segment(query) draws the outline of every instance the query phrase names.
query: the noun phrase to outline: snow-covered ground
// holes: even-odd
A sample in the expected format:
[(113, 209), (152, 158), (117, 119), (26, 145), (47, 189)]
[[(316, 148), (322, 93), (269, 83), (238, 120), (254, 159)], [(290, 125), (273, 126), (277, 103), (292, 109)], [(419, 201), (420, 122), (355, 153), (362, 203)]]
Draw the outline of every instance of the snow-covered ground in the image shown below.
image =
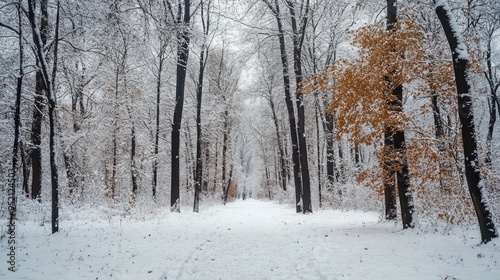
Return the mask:
[[(19, 248), (17, 252), (18, 272), (8, 272), (3, 249), (1, 258), (0, 279), (155, 279), (381, 279), (500, 279), (500, 242), (496, 240), (486, 245), (479, 245), (479, 231), (452, 235), (426, 233), (416, 230), (401, 230), (398, 224), (381, 222), (377, 213), (347, 212), (326, 210), (307, 215), (295, 214), (293, 208), (270, 202), (248, 200), (230, 203), (226, 206), (213, 206), (196, 215), (185, 208), (181, 214), (162, 213), (140, 220), (128, 217), (124, 219), (119, 217), (94, 221), (82, 218), (61, 222), (61, 232), (51, 236), (49, 223), (43, 226), (31, 223), (20, 223), (16, 237)], [(5, 250), (5, 239), (2, 246)]]

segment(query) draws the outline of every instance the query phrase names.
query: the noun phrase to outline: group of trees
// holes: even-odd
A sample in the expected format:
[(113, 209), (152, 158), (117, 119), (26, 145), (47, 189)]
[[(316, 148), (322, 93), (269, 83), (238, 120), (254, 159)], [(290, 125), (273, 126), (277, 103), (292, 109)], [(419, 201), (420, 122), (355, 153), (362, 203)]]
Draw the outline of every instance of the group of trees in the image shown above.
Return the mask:
[[(267, 197), (295, 203), (297, 212), (312, 213), (314, 207), (360, 207), (367, 210), (384, 207), (386, 219), (396, 219), (399, 208), (404, 228), (415, 226), (415, 213), (423, 221), (455, 223), (465, 222), (475, 212), (480, 222), (483, 241), (496, 237), (493, 212), (498, 203), (496, 196), (500, 150), (495, 143), (499, 84), (496, 37), (500, 28), (500, 7), (495, 0), (467, 1), (443, 1), (394, 1), (381, 2), (336, 0), (266, 0), (244, 1), (205, 0), (118, 0), (95, 1), (65, 0), (1, 1), (0, 12), (1, 59), (0, 90), (2, 120), (1, 173), (14, 165), (22, 190), (18, 194), (38, 202), (53, 201), (53, 231), (57, 231), (59, 203), (80, 205), (102, 203), (127, 208), (152, 202), (178, 212), (182, 203), (192, 204), (195, 212), (200, 211), (200, 200), (214, 198), (227, 202), (230, 186), (237, 186), (239, 195)], [(487, 192), (494, 193), (491, 205), (486, 202)], [(468, 185), (472, 199), (465, 192)]]
[[(127, 207), (152, 200), (161, 205), (170, 204), (173, 211), (178, 211), (180, 195), (185, 194), (187, 199), (192, 199), (195, 187), (207, 197), (227, 197), (227, 191), (231, 178), (238, 119), (234, 115), (241, 101), (239, 86), (240, 69), (245, 62), (223, 42), (223, 31), (220, 27), (220, 15), (230, 8), (220, 1), (95, 1), (2, 1), (1, 11), (2, 61), (1, 85), (4, 140), (2, 143), (2, 173), (11, 167), (3, 164), (14, 158), (19, 181), (23, 187), (19, 195), (43, 203), (53, 201), (53, 220), (57, 230), (59, 195), (63, 204), (83, 205), (106, 202), (112, 205)], [(10, 101), (17, 92), (16, 109)], [(196, 67), (196, 60), (188, 58), (199, 56), (200, 69)], [(202, 89), (208, 94), (201, 104)], [(202, 167), (195, 163), (203, 163), (203, 173), (198, 172)], [(16, 119), (14, 133), (11, 119)], [(16, 149), (8, 151), (14, 141)], [(11, 88), (18, 83), (16, 92)]]

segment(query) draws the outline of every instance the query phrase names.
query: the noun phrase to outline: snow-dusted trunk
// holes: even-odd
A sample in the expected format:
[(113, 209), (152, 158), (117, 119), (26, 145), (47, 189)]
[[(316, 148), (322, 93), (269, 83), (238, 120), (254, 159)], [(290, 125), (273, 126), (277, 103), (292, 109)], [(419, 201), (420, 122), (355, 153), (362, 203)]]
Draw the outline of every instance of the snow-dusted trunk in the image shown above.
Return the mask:
[(58, 231), (59, 206), (58, 185), (58, 171), (56, 159), (56, 149), (55, 145), (56, 133), (56, 101), (52, 83), (52, 77), (50, 76), (45, 54), (40, 30), (36, 22), (35, 11), (35, 4), (33, 0), (28, 0), (28, 17), (33, 33), (33, 38), (36, 54), (37, 54), (42, 74), (48, 102), (49, 116), (49, 125), (50, 131), (49, 135), (50, 153), (51, 180), (52, 198), (52, 234)]
[(201, 117), (201, 110), (202, 100), (203, 86), (205, 63), (205, 53), (206, 49), (205, 44), (203, 44), (200, 56), (199, 65), (199, 71), (197, 89), (196, 95), (197, 97), (196, 120), (197, 131), (196, 150), (196, 160), (195, 175), (194, 198), (193, 211), (199, 213), (199, 206), (200, 196), (203, 178), (202, 144), (201, 141), (202, 136)]
[(322, 207), (322, 173), (321, 171), (323, 167), (321, 161), (320, 137), (319, 113), (320, 109), (321, 111), (319, 104), (318, 96), (316, 93), (315, 100), (315, 110), (316, 132), (316, 141), (317, 163), (317, 168), (318, 184), (319, 206), (321, 209)]
[[(31, 193), (30, 197), (39, 201), (41, 200), (42, 178), (42, 154), (41, 149), (43, 112), (45, 108), (44, 87), (44, 78), (40, 68), (38, 69), (35, 76), (35, 101), (33, 109), (33, 115), (31, 133), (31, 141), (32, 147), (29, 152), (31, 159), (32, 174), (31, 189)], [(40, 1), (40, 18), (39, 33), (41, 46), (45, 47), (47, 40), (47, 36), (49, 27), (48, 22), (48, 7), (47, 0)], [(40, 64), (39, 59), (41, 58), (37, 57), (37, 63)], [(35, 8), (35, 3), (33, 3), (33, 11)], [(35, 37), (34, 30), (33, 31), (33, 37)], [(37, 20), (34, 17), (33, 20)]]
[(491, 44), (492, 42), (493, 32), (491, 32), (488, 39), (487, 44), (486, 56), (487, 70), (485, 73), (488, 81), (490, 93), (490, 117), (488, 125), (488, 130), (486, 144), (486, 154), (485, 163), (491, 167), (492, 145), (494, 127), (496, 122), (497, 106), (498, 99), (496, 95), (496, 92), (500, 84), (495, 84), (495, 78), (496, 78), (493, 74), (491, 59), (492, 48)]
[[(197, 104), (196, 111), (196, 124), (197, 136), (196, 143), (195, 176), (194, 197), (193, 212), (199, 212), (199, 208), (200, 194), (202, 190), (203, 178), (202, 142), (201, 112), (203, 89), (204, 73), (206, 62), (206, 57), (208, 57), (208, 50), (205, 40), (202, 45), (201, 50), (199, 61), (199, 71), (197, 87), (196, 92), (196, 100)], [(203, 3), (201, 0), (201, 11), (200, 9), (201, 16), (201, 20), (203, 27), (204, 35), (208, 36), (209, 29), (210, 25), (210, 2), (208, 2), (206, 20), (205, 17)]]
[(280, 48), (280, 55), (282, 67), (284, 91), (290, 129), (292, 152), (292, 158), (296, 204), (296, 212), (298, 213), (302, 212), (301, 200), (302, 192), (302, 182), (300, 161), (299, 154), (299, 149), (297, 135), (297, 126), (295, 118), (295, 114), (293, 104), (293, 100), (290, 91), (290, 81), (289, 66), (286, 48), (283, 25), (282, 22), (280, 8), (278, 0), (274, 0), (274, 5), (267, 0), (263, 0), (268, 7), (273, 13), (276, 19), (278, 30), (278, 36)]
[(335, 161), (334, 132), (334, 116), (332, 113), (326, 112), (325, 117), (325, 122), (324, 126), (327, 139), (326, 142), (326, 161), (327, 183), (327, 190), (333, 190), (335, 180), (339, 181), (339, 173), (337, 169)]
[(134, 199), (137, 195), (138, 189), (138, 184), (137, 180), (138, 174), (138, 170), (136, 158), (136, 141), (137, 143), (136, 137), (136, 133), (135, 126), (134, 122), (132, 122), (131, 135), (131, 151), (130, 155), (131, 173), (132, 193)]
[[(413, 196), (410, 187), (410, 182), (408, 166), (406, 155), (405, 133), (401, 128), (397, 128), (393, 135), (395, 152), (399, 154), (400, 161), (398, 165), (396, 173), (397, 185), (399, 196), (403, 226), (404, 229), (414, 227), (414, 213)], [(393, 94), (396, 99), (396, 105), (398, 110), (402, 110), (402, 85), (398, 85), (393, 91)]]
[[(179, 1), (178, 8), (178, 14), (177, 18), (178, 28), (177, 41), (178, 39), (177, 58), (177, 65), (176, 92), (174, 114), (172, 125), (171, 142), (171, 202), (171, 211), (180, 212), (180, 158), (180, 134), (182, 117), (184, 100), (185, 83), (189, 50), (189, 34), (190, 10), (191, 0), (184, 0), (184, 14), (182, 11), (182, 3)], [(183, 19), (181, 23), (182, 12), (183, 14)]]
[(9, 196), (13, 200), (9, 200), (9, 206), (14, 206), (9, 208), (9, 225), (15, 226), (16, 214), (16, 181), (17, 177), (16, 174), (18, 158), (20, 129), (21, 123), (20, 112), (22, 92), (22, 87), (24, 74), (23, 63), (24, 57), (22, 24), (21, 3), (18, 3), (17, 10), (18, 15), (19, 33), (19, 75), (17, 78), (16, 97), (14, 111), (14, 140), (12, 152), (12, 168), (9, 173), (11, 173), (13, 176), (9, 178), (9, 188), (8, 192)]
[(286, 192), (287, 190), (286, 186), (287, 180), (286, 174), (287, 172), (286, 161), (285, 154), (283, 148), (283, 141), (281, 137), (281, 133), (280, 133), (278, 117), (277, 118), (276, 110), (272, 95), (270, 95), (269, 100), (269, 104), (271, 109), (273, 120), (274, 125), (276, 130), (277, 144), (278, 151), (278, 155), (280, 162), (280, 167), (279, 178), (281, 182), (282, 187), (281, 185), (282, 190)]
[(224, 125), (222, 149), (222, 175), (223, 197), (223, 202), (225, 206), (226, 204), (227, 198), (227, 194), (229, 186), (230, 181), (229, 179), (226, 183), (226, 168), (228, 143), (229, 127), (229, 123), (228, 125), (229, 119), (228, 109), (227, 106), (228, 106), (226, 103), (226, 108), (224, 114)]
[[(397, 215), (396, 200), (396, 185), (398, 189), (402, 220), (404, 229), (414, 227), (413, 217), (414, 213), (413, 200), (410, 184), (408, 165), (406, 158), (406, 154), (405, 131), (399, 126), (386, 124), (384, 135), (384, 176), (385, 210), (386, 219), (390, 220), (395, 219)], [(389, 91), (386, 102), (390, 114), (395, 116), (402, 114), (403, 108), (402, 102), (403, 96), (403, 88), (401, 84), (393, 81), (390, 76), (386, 76), (385, 78)], [(397, 21), (397, 0), (387, 0), (387, 26), (388, 36), (392, 36), (391, 32), (395, 32), (395, 25)], [(359, 158), (355, 160), (358, 164)]]
[(455, 19), (446, 0), (434, 0), (436, 12), (444, 31), (451, 49), (453, 62), (458, 100), (458, 108), (461, 125), (466, 177), (470, 193), (477, 216), (480, 229), (482, 242), (487, 243), (493, 238), (499, 237), (493, 221), (491, 209), (489, 204), (485, 187), (482, 178), (478, 159), (476, 137), (471, 95), (471, 87), (467, 77), (469, 70), (470, 59), (464, 42)]
[(155, 132), (153, 164), (152, 168), (153, 173), (152, 186), (152, 194), (153, 200), (156, 200), (157, 181), (158, 167), (159, 142), (160, 126), (160, 111), (161, 89), (161, 77), (163, 70), (163, 66), (165, 58), (165, 48), (161, 48), (159, 56), (158, 72), (156, 84), (156, 113)]
[[(384, 161), (384, 188), (385, 210), (385, 218), (388, 220), (392, 220), (396, 219), (397, 215), (396, 188), (394, 176), (394, 162), (390, 159), (391, 153), (394, 149), (394, 145), (393, 132), (394, 128), (386, 125), (384, 135)], [(394, 25), (396, 21), (396, 0), (387, 0), (387, 30), (392, 30)]]
[(302, 49), (303, 41), (305, 37), (305, 33), (309, 8), (309, 1), (306, 0), (302, 7), (305, 11), (300, 19), (299, 27), (297, 24), (297, 15), (294, 3), (291, 1), (286, 1), (290, 11), (293, 35), (293, 40), (294, 68), (296, 83), (296, 102), (298, 119), (297, 124), (297, 133), (299, 148), (299, 155), (302, 180), (302, 199), (303, 213), (312, 213), (310, 179), (310, 175), (309, 171), (307, 146), (305, 132), (305, 113), (302, 89)]

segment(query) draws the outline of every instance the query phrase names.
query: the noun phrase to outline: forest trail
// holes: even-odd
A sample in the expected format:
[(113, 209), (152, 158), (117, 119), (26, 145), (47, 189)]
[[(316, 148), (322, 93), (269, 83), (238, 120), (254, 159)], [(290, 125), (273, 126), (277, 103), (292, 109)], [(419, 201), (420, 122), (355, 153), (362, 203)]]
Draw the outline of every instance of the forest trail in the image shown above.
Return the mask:
[[(158, 213), (142, 220), (131, 218), (121, 219), (114, 217), (110, 219), (88, 220), (83, 218), (61, 222), (61, 232), (51, 236), (49, 225), (41, 226), (28, 223), (19, 225), (19, 242), (18, 259), (20, 266), (12, 279), (252, 279), (476, 279), (479, 274), (481, 279), (499, 279), (500, 271), (498, 240), (487, 246), (478, 246), (479, 236), (465, 236), (422, 233), (418, 231), (404, 231), (393, 223), (381, 223), (378, 214), (350, 211), (322, 210), (309, 215), (296, 214), (291, 206), (280, 205), (274, 202), (247, 200), (230, 203), (225, 206), (214, 206), (195, 214), (186, 209), (181, 213)], [(3, 266), (0, 272), (0, 279), (6, 279)], [(472, 229), (470, 234), (476, 234), (478, 230)]]

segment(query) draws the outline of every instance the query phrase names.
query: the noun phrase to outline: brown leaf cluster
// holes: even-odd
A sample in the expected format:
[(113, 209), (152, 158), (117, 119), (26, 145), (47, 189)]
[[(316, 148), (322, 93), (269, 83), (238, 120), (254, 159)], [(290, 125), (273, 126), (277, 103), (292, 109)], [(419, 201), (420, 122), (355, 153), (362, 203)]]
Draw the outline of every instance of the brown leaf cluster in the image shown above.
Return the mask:
[(320, 91), (333, 93), (333, 101), (328, 110), (336, 115), (336, 123), (339, 135), (347, 134), (354, 144), (371, 144), (382, 137), (385, 126), (397, 128), (404, 128), (406, 121), (406, 117), (403, 112), (390, 107), (390, 103), (393, 99), (392, 90), (396, 85), (408, 83), (416, 79), (421, 78), (421, 74), (425, 72), (424, 53), (421, 46), (423, 39), (417, 25), (410, 20), (404, 20), (396, 24), (395, 30), (391, 31), (385, 30), (383, 25), (370, 25), (352, 32), (354, 37), (352, 43), (358, 50), (359, 58), (352, 60), (343, 60), (316, 76), (304, 86), (304, 92)]
[[(333, 101), (328, 109), (335, 117), (338, 139), (347, 134), (350, 141), (355, 144), (376, 145), (375, 155), (378, 161), (378, 168), (371, 167), (359, 172), (358, 181), (375, 189), (379, 194), (383, 194), (384, 164), (389, 163), (393, 172), (404, 162), (408, 162), (412, 187), (418, 201), (424, 205), (420, 208), (440, 214), (436, 218), (452, 223), (461, 222), (470, 212), (470, 207), (463, 184), (461, 165), (461, 143), (457, 133), (459, 127), (456, 109), (455, 83), (453, 73), (453, 63), (443, 54), (429, 51), (429, 43), (425, 41), (419, 26), (411, 19), (405, 19), (397, 23), (394, 31), (386, 31), (383, 25), (370, 25), (352, 32), (353, 39), (352, 44), (358, 51), (358, 58), (351, 60), (341, 60), (326, 71), (315, 76), (303, 87), (304, 94), (318, 91), (330, 93)], [(422, 137), (407, 138), (407, 151), (388, 151), (383, 148), (383, 135), (387, 127), (415, 132)], [(412, 99), (429, 100), (410, 112), (403, 112), (402, 106), (390, 107), (394, 102), (393, 89), (397, 84), (404, 85), (413, 84)], [(439, 140), (435, 138), (435, 127), (415, 120), (429, 119), (433, 112), (431, 97), (437, 97), (446, 130)]]

